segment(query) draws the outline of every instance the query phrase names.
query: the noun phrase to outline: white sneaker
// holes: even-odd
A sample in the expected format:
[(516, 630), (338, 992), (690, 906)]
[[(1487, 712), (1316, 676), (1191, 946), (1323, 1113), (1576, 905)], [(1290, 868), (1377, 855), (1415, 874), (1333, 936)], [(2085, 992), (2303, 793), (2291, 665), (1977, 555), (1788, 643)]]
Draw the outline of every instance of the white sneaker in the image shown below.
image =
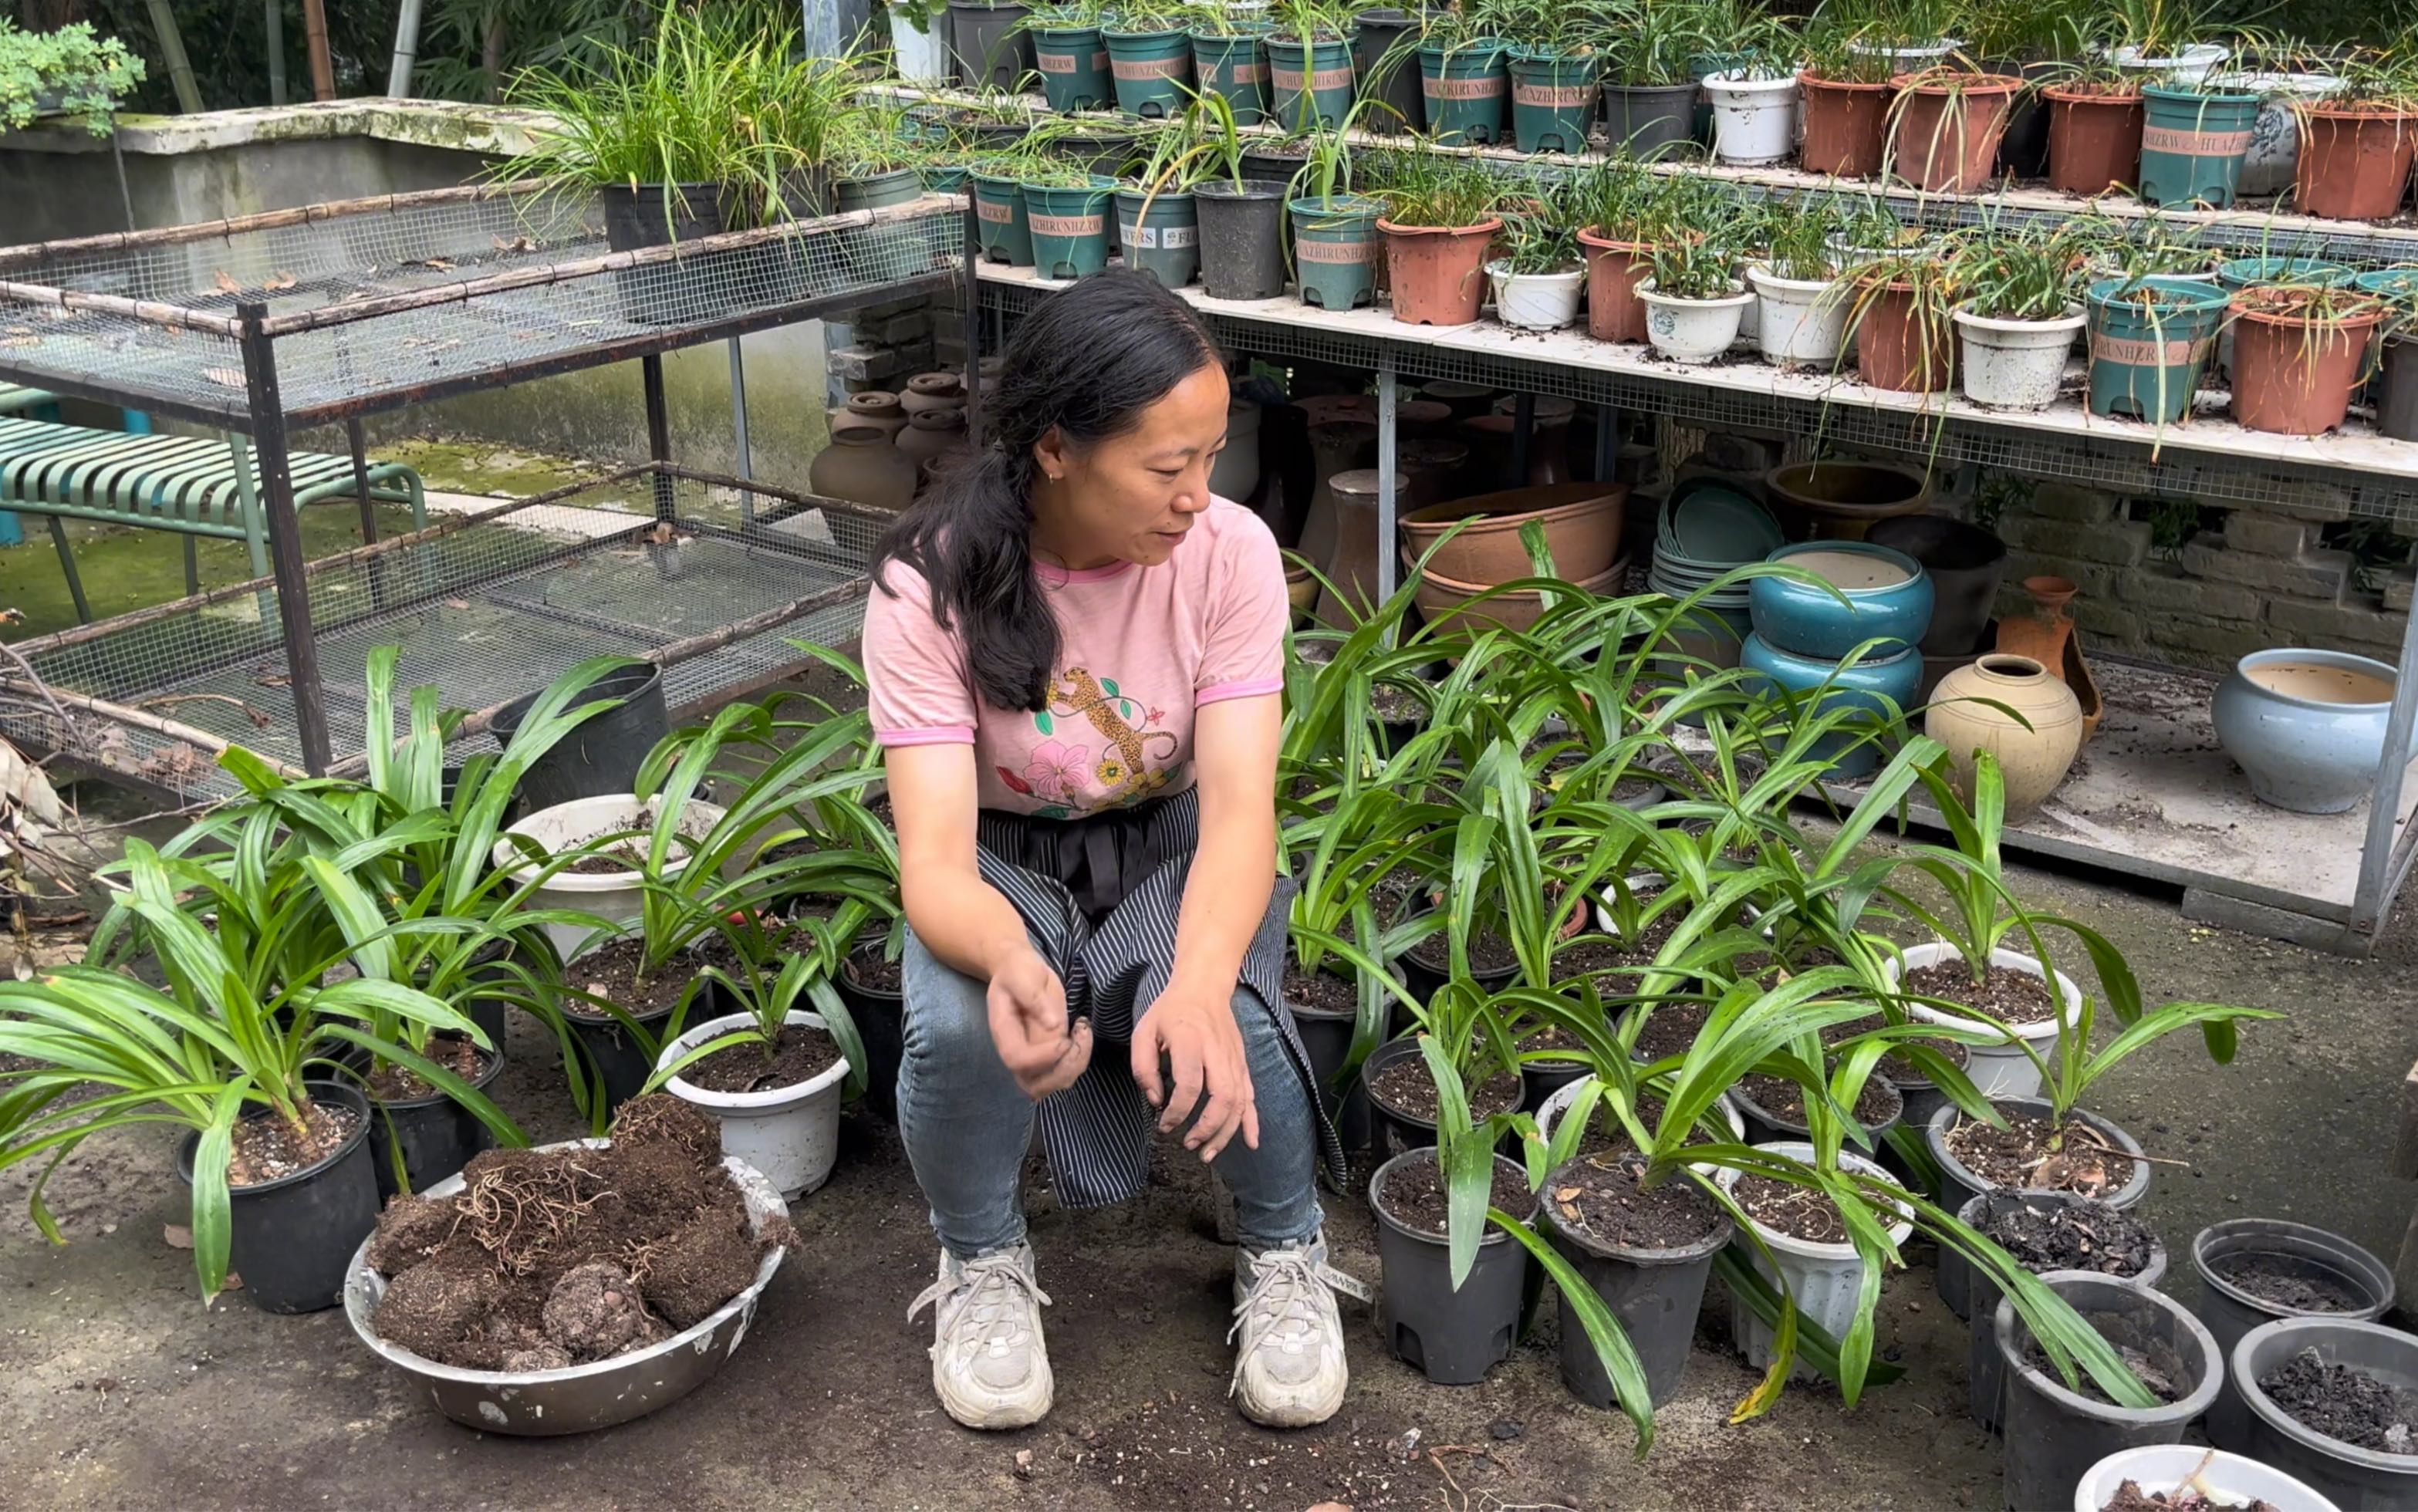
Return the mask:
[(1339, 1291), (1366, 1301), (1370, 1293), (1360, 1283), (1328, 1266), (1323, 1233), (1308, 1242), (1257, 1252), (1237, 1249), (1234, 1322), (1229, 1340), (1240, 1339), (1231, 1393), (1246, 1417), (1270, 1428), (1306, 1427), (1326, 1421), (1341, 1404), (1348, 1382), (1343, 1338), (1335, 1293)]
[(1054, 1384), (1045, 1348), (1038, 1308), (1051, 1300), (1036, 1285), (1033, 1251), (1028, 1244), (961, 1261), (943, 1247), (937, 1281), (915, 1299), (908, 1315), (911, 1321), (926, 1306), (937, 1304), (935, 1342), (931, 1351), (934, 1388), (942, 1407), (957, 1423), (976, 1429), (1018, 1429), (1041, 1420), (1052, 1404)]

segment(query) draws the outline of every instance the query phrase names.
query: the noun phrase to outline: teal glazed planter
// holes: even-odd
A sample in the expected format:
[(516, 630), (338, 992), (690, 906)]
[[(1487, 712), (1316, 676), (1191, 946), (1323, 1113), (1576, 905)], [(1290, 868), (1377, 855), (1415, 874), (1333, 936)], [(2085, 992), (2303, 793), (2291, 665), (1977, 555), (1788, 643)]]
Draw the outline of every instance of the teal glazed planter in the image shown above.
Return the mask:
[(1191, 83), (1192, 38), (1186, 31), (1125, 32), (1103, 29), (1116, 105), (1120, 111), (1147, 118), (1168, 118), (1180, 115), (1186, 105)]
[(2149, 84), (2144, 86), (2145, 120), (2138, 189), (2142, 200), (2154, 205), (2201, 205), (2220, 208), (2231, 206), (2262, 104), (2259, 95), (2196, 91)]
[(1270, 120), (1283, 127), (1336, 127), (1351, 112), (1355, 91), (1354, 40), (1351, 38), (1306, 42), (1298, 38), (1271, 34), (1266, 42), (1270, 71)]
[(1078, 279), (1105, 269), (1110, 252), (1110, 206), (1119, 186), (1115, 179), (1095, 176), (1084, 187), (1022, 186), (1035, 267), (1041, 276), (1053, 279)]
[(1225, 99), (1238, 125), (1257, 125), (1268, 118), (1270, 78), (1265, 29), (1232, 35), (1194, 31), (1190, 37), (1197, 86), (1204, 95), (1213, 94)]
[(1033, 264), (1033, 250), (1020, 180), (994, 177), (975, 172), (970, 175), (974, 195), (981, 256), (987, 261), (1026, 267)]
[(1382, 211), (1381, 202), (1358, 196), (1346, 196), (1328, 201), (1308, 198), (1291, 200), (1289, 209), (1294, 232), (1293, 255), (1300, 302), (1330, 310), (1347, 310), (1373, 303), (1379, 235), (1375, 224)]
[(1890, 547), (1859, 541), (1817, 541), (1782, 547), (1766, 557), (1768, 563), (1794, 565), (1829, 581), (1848, 602), (1844, 603), (1816, 585), (1776, 576), (1757, 576), (1748, 584), (1749, 613), (1754, 633), (1771, 648), (1811, 659), (1837, 662), (1867, 641), (1881, 640), (1866, 658), (1891, 657), (1920, 644), (1930, 627), (1936, 589), (1928, 572), (1915, 558)]
[(2260, 284), (2315, 285), (2332, 288), (2353, 283), (2354, 269), (2324, 258), (2243, 257), (2221, 264), (2217, 280), (2222, 286), (2236, 291)]
[(1594, 56), (1513, 48), (1507, 53), (1515, 144), (1520, 151), (1576, 154), (1585, 151), (1600, 89), (1600, 64)]
[(2212, 700), (2211, 716), (2220, 743), (2248, 776), (2253, 792), (2262, 802), (2297, 813), (2332, 814), (2348, 811), (2370, 793), (2384, 759), (2387, 721), (2396, 683), (2396, 670), (2385, 663), (2348, 653), (2317, 649), (2275, 649), (2245, 655), (2221, 683)]
[(1494, 145), (1504, 139), (1510, 87), (1505, 49), (1498, 42), (1476, 41), (1447, 49), (1423, 44), (1418, 51), (1423, 107), (1430, 130), (1440, 145)]
[[(2097, 416), (2126, 415), (2161, 424), (2180, 422), (2189, 412), (2202, 369), (2214, 344), (2230, 294), (2215, 283), (2168, 277), (2150, 277), (2138, 280), (2107, 280), (2088, 289), (2089, 408)], [(2144, 287), (2155, 291), (2159, 300), (2152, 309), (2118, 297)]]
[(1114, 101), (1110, 55), (1098, 27), (1079, 25), (1040, 25), (1032, 30), (1037, 72), (1040, 76), (1045, 100), (1051, 111), (1063, 114), (1109, 108)]
[[(1910, 650), (1877, 660), (1869, 659), (1843, 668), (1839, 661), (1799, 656), (1773, 648), (1758, 634), (1749, 634), (1740, 647), (1738, 665), (1752, 676), (1744, 680), (1751, 689), (1761, 684), (1798, 697), (1814, 695), (1827, 681), (1829, 687), (1799, 717), (1814, 718), (1843, 709), (1864, 710), (1885, 725), (1898, 724), (1916, 697), (1924, 667), (1920, 653)], [(1880, 764), (1883, 745), (1857, 731), (1824, 737), (1810, 753), (1815, 759), (1829, 761), (1833, 774), (1844, 779), (1866, 776)]]
[(1150, 275), (1165, 288), (1179, 288), (1192, 282), (1200, 268), (1200, 244), (1196, 203), (1190, 192), (1161, 192), (1154, 196), (1141, 189), (1123, 188), (1116, 194), (1119, 242), (1126, 264)]

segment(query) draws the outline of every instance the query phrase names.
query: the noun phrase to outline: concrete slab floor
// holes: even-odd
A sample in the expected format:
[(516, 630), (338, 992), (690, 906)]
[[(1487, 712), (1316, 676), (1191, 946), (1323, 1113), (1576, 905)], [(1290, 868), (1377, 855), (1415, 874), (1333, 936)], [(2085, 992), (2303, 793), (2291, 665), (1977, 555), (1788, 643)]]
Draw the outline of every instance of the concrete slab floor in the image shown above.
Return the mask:
[[(1550, 1306), (1536, 1335), (1478, 1387), (1434, 1388), (1384, 1353), (1364, 1309), (1346, 1304), (1354, 1387), (1344, 1411), (1324, 1428), (1280, 1435), (1244, 1425), (1226, 1401), (1229, 1252), (1216, 1244), (1200, 1168), (1176, 1151), (1143, 1200), (1128, 1209), (1072, 1215), (1032, 1202), (1059, 1398), (1047, 1423), (1016, 1435), (972, 1435), (940, 1414), (927, 1385), (928, 1321), (905, 1322), (907, 1302), (929, 1280), (935, 1249), (894, 1132), (871, 1117), (850, 1115), (835, 1178), (796, 1212), (805, 1242), (773, 1284), (743, 1350), (720, 1378), (676, 1406), (617, 1431), (553, 1442), (491, 1438), (452, 1426), (357, 1345), (340, 1313), (272, 1319), (233, 1296), (207, 1309), (194, 1300), (190, 1256), (164, 1244), (162, 1227), (185, 1216), (165, 1136), (97, 1140), (49, 1188), (72, 1246), (52, 1249), (23, 1217), (24, 1171), (0, 1178), (0, 1504), (11, 1507), (684, 1507), (1303, 1509), (1326, 1500), (1366, 1508), (1932, 1508), (1999, 1506), (1998, 1447), (1964, 1418), (1965, 1334), (1936, 1299), (1927, 1260), (1889, 1280), (1879, 1338), (1909, 1373), (1849, 1411), (1826, 1388), (1793, 1387), (1768, 1416), (1732, 1428), (1725, 1418), (1754, 1379), (1728, 1350), (1726, 1320), (1708, 1307), (1683, 1395), (1661, 1413), (1660, 1443), (1641, 1465), (1626, 1420), (1576, 1406), (1555, 1378)], [(2248, 1001), (2289, 1010), (2290, 1022), (2253, 1027), (2234, 1068), (2211, 1067), (2195, 1035), (2153, 1048), (2111, 1076), (2092, 1101), (2164, 1157), (2144, 1212), (2176, 1257), (2173, 1294), (2196, 1291), (2184, 1252), (2195, 1230), (2222, 1217), (2264, 1214), (2327, 1225), (2391, 1258), (2414, 1193), (2382, 1174), (2399, 1081), (2418, 1051), (2418, 939), (2409, 930), (2357, 962), (2181, 923), (2170, 903), (2024, 872), (2027, 894), (2100, 927), (2129, 953), (2152, 997)], [(500, 1098), (541, 1138), (572, 1133), (549, 1043), (519, 1031)], [(1373, 1282), (1377, 1272), (1364, 1199), (1328, 1199), (1338, 1261)]]

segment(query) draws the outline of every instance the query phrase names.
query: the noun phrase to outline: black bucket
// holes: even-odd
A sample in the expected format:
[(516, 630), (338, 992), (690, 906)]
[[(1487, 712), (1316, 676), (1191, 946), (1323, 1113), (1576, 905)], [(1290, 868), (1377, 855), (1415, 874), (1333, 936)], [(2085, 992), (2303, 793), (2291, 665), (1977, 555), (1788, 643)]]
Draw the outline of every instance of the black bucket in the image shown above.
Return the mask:
[(1230, 179), (1201, 183), (1193, 191), (1200, 241), (1201, 282), (1210, 297), (1230, 299), (1276, 298), (1285, 291), (1286, 270), (1283, 233), (1286, 186), (1280, 181), (1247, 180), (1239, 191)]
[[(566, 710), (606, 699), (621, 699), (621, 707), (583, 723), (533, 762), (519, 783), (518, 797), (523, 813), (533, 814), (581, 798), (631, 793), (642, 760), (671, 727), (659, 667), (644, 664), (613, 670), (599, 679), (566, 705)], [(499, 710), (490, 727), (495, 739), (507, 747), (543, 692), (518, 698)]]
[[(1613, 1245), (1562, 1222), (1550, 1202), (1539, 1209), (1549, 1240), (1618, 1319), (1640, 1362), (1652, 1405), (1658, 1408), (1675, 1397), (1683, 1381), (1705, 1289), (1716, 1255), (1734, 1237), (1734, 1226), (1724, 1215), (1714, 1232), (1696, 1244), (1672, 1249), (1642, 1249)], [(1566, 1388), (1581, 1400), (1602, 1410), (1617, 1406), (1614, 1386), (1582, 1324), (1565, 1300), (1559, 1339), (1560, 1374)]]
[[(441, 1092), (422, 1098), (376, 1103), (373, 1109), (370, 1146), (380, 1202), (397, 1194), (393, 1144), (400, 1142), (408, 1189), (416, 1193), (460, 1171), (472, 1156), (493, 1146), (493, 1134), (480, 1119)], [(483, 1053), (484, 1067), (471, 1085), (483, 1093), (502, 1073), (505, 1062), (501, 1053)]]
[(1524, 1318), (1541, 1292), (1542, 1273), (1521, 1245), (1491, 1227), (1479, 1243), (1477, 1260), (1458, 1290), (1452, 1288), (1447, 1240), (1408, 1229), (1386, 1212), (1381, 1199), (1389, 1173), (1407, 1163), (1435, 1160), (1432, 1152), (1415, 1152), (1395, 1157), (1371, 1175), (1370, 1202), (1378, 1219), (1377, 1244), (1383, 1274), (1378, 1323), (1390, 1352), (1440, 1385), (1474, 1384), (1513, 1350)]
[(861, 941), (836, 977), (835, 987), (854, 1021), (867, 1058), (867, 1094), (874, 1107), (885, 1116), (895, 1118), (896, 1083), (903, 1052), (904, 989), (879, 990), (864, 985), (856, 978), (855, 960), (859, 954), (880, 955), (886, 941), (880, 936)]
[[(357, 1089), (333, 1081), (306, 1081), (306, 1092), (315, 1102), (350, 1108), (360, 1119), (354, 1133), (333, 1154), (309, 1168), (269, 1183), (230, 1189), (230, 1270), (241, 1277), (245, 1298), (265, 1311), (288, 1314), (321, 1310), (340, 1304), (352, 1255), (377, 1222), (379, 1199), (369, 1139), (370, 1107)], [(177, 1157), (178, 1175), (191, 1184), (198, 1130), (180, 1140)], [(249, 1117), (273, 1116), (265, 1109)]]

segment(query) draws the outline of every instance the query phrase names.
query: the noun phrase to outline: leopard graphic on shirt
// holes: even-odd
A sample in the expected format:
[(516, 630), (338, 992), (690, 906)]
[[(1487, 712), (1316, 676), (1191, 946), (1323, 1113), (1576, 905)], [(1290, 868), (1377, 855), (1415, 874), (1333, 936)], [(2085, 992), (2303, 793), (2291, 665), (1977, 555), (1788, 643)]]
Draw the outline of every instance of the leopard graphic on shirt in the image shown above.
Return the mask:
[[(1033, 714), (1033, 728), (1047, 739), (1032, 750), (1032, 758), (1021, 774), (1001, 765), (993, 769), (1002, 784), (1018, 794), (1044, 801), (1036, 817), (1064, 817), (1074, 812), (1059, 800), (1080, 790), (1087, 778), (1100, 787), (1097, 807), (1129, 806), (1168, 786), (1171, 762), (1152, 769), (1151, 756), (1171, 756), (1181, 748), (1177, 735), (1166, 729), (1135, 728), (1135, 720), (1150, 725), (1165, 717), (1161, 710), (1144, 708), (1124, 694), (1115, 679), (1095, 678), (1086, 667), (1071, 666), (1050, 679), (1048, 709)], [(1092, 745), (1061, 739), (1061, 721), (1085, 720), (1102, 739), (1096, 764), (1092, 759)]]

